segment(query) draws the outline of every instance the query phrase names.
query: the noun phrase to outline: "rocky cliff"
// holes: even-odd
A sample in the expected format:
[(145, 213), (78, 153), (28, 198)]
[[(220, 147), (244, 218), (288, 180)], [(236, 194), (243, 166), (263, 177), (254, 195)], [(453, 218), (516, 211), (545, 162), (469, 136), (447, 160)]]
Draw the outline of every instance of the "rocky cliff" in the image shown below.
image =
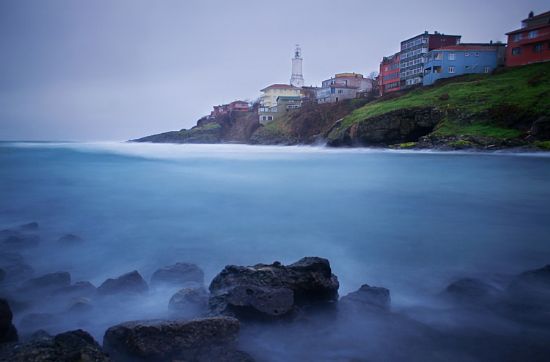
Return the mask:
[(258, 123), (257, 109), (247, 112), (237, 112), (214, 118), (202, 118), (192, 129), (169, 132), (142, 138), (134, 141), (141, 142), (205, 143), (223, 143), (274, 144), (284, 145), (325, 143), (330, 146), (341, 147), (369, 146), (399, 148), (480, 149), (527, 148), (550, 149), (550, 62), (515, 68), (500, 69), (494, 74), (476, 74), (447, 79), (429, 87), (422, 87), (376, 99), (354, 99), (331, 104), (305, 103), (301, 109), (293, 110), (276, 120), (265, 125)]

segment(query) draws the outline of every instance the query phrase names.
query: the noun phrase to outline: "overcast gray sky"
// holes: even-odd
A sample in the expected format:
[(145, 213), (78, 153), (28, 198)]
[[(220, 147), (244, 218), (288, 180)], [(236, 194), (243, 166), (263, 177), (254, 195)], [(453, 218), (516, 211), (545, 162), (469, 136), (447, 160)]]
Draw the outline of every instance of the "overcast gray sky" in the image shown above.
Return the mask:
[(336, 72), (353, 71), (366, 74), (377, 69), (381, 57), (397, 52), (400, 41), (427, 30), (462, 35), (465, 42), (505, 41), (505, 32), (516, 29), (531, 9), (537, 13), (549, 10), (547, 0), (376, 1), (364, 0), (337, 1), (333, 0), (222, 1), (122, 0), (0, 0), (0, 140), (124, 140), (154, 133), (190, 127), (214, 105), (241, 99), (256, 99), (260, 89), (272, 83), (289, 83), (293, 45), (301, 43), (304, 60), (304, 77), (307, 85), (316, 85)]

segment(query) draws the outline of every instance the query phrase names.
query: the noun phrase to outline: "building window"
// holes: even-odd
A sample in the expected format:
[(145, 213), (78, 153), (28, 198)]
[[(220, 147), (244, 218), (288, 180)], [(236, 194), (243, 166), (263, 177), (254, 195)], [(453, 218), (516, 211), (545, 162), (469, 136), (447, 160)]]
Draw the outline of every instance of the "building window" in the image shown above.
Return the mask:
[(535, 38), (539, 35), (538, 34), (537, 30), (532, 30), (534, 31), (530, 31), (528, 34), (528, 38), (531, 39)]
[(443, 58), (443, 54), (441, 52), (437, 52), (435, 55), (435, 60), (442, 60)]
[(541, 53), (543, 50), (543, 43), (538, 43), (533, 46), (533, 52), (536, 53)]
[(489, 73), (490, 71), (490, 67), (486, 67), (488, 66), (484, 67), (484, 73)]
[(453, 60), (457, 59), (455, 57), (455, 53), (449, 53), (448, 58), (449, 60)]
[(465, 58), (466, 57), (470, 56), (470, 53), (469, 52), (465, 52), (464, 56), (465, 54)]
[(479, 52), (476, 52), (475, 55), (477, 57), (479, 57)]
[(514, 41), (516, 42), (521, 40), (522, 38), (522, 34), (520, 33), (516, 33), (518, 34), (514, 34), (513, 38), (513, 42)]
[(512, 51), (512, 55), (520, 55), (521, 53), (521, 48), (519, 47), (515, 47), (517, 48), (513, 48)]
[(455, 73), (455, 68), (454, 66), (450, 66), (448, 69), (448, 72), (451, 73)]

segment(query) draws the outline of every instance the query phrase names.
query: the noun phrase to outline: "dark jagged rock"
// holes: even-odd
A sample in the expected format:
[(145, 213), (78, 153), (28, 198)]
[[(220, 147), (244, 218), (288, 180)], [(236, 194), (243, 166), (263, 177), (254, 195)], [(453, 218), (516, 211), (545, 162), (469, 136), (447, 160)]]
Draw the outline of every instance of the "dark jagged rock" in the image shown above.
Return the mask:
[(56, 273), (51, 273), (35, 278), (30, 279), (23, 284), (22, 289), (28, 292), (34, 293), (37, 292), (42, 292), (46, 290), (51, 291), (62, 288), (70, 286), (71, 280), (71, 275), (67, 272), (54, 272)]
[(529, 131), (530, 136), (540, 140), (550, 140), (550, 117), (543, 116), (534, 121)]
[(197, 361), (253, 361), (246, 354), (235, 349), (238, 334), (240, 326), (238, 320), (230, 317), (214, 317), (184, 321), (167, 321), (161, 320), (128, 322), (111, 327), (105, 332), (103, 344), (105, 351), (118, 361), (170, 361), (174, 360)]
[(15, 327), (12, 322), (13, 316), (11, 309), (7, 301), (3, 299), (0, 299), (0, 344), (10, 342), (14, 342), (18, 340), (18, 336), (17, 331)]
[(33, 338), (27, 343), (11, 345), (0, 350), (0, 360), (5, 361), (30, 362), (74, 362), (78, 361), (87, 362), (107, 362), (111, 359), (102, 350), (99, 344), (86, 332), (82, 330), (76, 330), (59, 334), (54, 337), (43, 335), (38, 338)]
[(387, 288), (370, 286), (368, 284), (364, 284), (356, 291), (348, 294), (339, 300), (339, 306), (345, 309), (348, 308), (358, 311), (381, 310), (385, 311), (389, 310), (391, 301), (390, 296), (390, 292)]
[(97, 293), (97, 289), (94, 285), (87, 281), (81, 281), (75, 283), (71, 285), (56, 289), (52, 294), (55, 295), (60, 295), (76, 297), (92, 297)]
[(498, 296), (499, 290), (484, 281), (474, 278), (463, 278), (449, 284), (443, 292), (443, 296), (458, 302), (469, 302), (473, 303), (488, 302), (494, 301), (494, 298)]
[(200, 284), (204, 283), (204, 273), (197, 265), (189, 263), (177, 263), (175, 264), (161, 268), (154, 272), (151, 278), (151, 285), (168, 284), (182, 286), (187, 283), (191, 282), (195, 282)]
[(77, 235), (73, 234), (65, 234), (58, 239), (58, 242), (64, 245), (72, 245), (79, 244), (83, 242), (83, 239)]
[(250, 267), (236, 266), (226, 266), (213, 280), (210, 286), (211, 297), (209, 303), (213, 313), (218, 314), (237, 315), (243, 317), (264, 317), (273, 318), (287, 315), (299, 306), (336, 301), (338, 297), (338, 290), (339, 284), (336, 276), (332, 273), (328, 260), (315, 257), (306, 257), (293, 264), (285, 266), (278, 262), (271, 264), (258, 264)]
[(200, 315), (206, 311), (208, 304), (208, 293), (204, 287), (197, 287), (193, 288), (183, 288), (172, 296), (169, 302), (169, 307), (170, 309), (186, 316)]
[(148, 292), (148, 285), (139, 273), (139, 272), (135, 270), (125, 274), (113, 279), (109, 278), (104, 282), (97, 289), (98, 294), (103, 295), (122, 294), (120, 293), (140, 294)]
[(331, 130), (327, 137), (329, 146), (367, 146), (371, 145), (380, 146), (384, 146), (397, 143), (417, 141), (421, 137), (426, 135), (433, 131), (434, 127), (441, 121), (443, 114), (434, 108), (428, 107), (421, 107), (419, 108), (410, 108), (393, 111), (358, 122), (344, 128), (339, 126)]

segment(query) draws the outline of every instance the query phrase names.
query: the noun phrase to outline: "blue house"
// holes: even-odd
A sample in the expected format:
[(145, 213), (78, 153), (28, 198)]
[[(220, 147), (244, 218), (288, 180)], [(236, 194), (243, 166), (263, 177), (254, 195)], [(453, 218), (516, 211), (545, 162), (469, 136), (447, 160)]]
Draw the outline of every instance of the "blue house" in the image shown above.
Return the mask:
[(453, 77), (466, 74), (481, 73), (489, 73), (504, 63), (505, 48), (505, 44), (495, 43), (490, 43), (486, 44), (460, 44), (433, 50), (427, 53), (424, 69), (423, 86), (431, 85), (439, 79)]

